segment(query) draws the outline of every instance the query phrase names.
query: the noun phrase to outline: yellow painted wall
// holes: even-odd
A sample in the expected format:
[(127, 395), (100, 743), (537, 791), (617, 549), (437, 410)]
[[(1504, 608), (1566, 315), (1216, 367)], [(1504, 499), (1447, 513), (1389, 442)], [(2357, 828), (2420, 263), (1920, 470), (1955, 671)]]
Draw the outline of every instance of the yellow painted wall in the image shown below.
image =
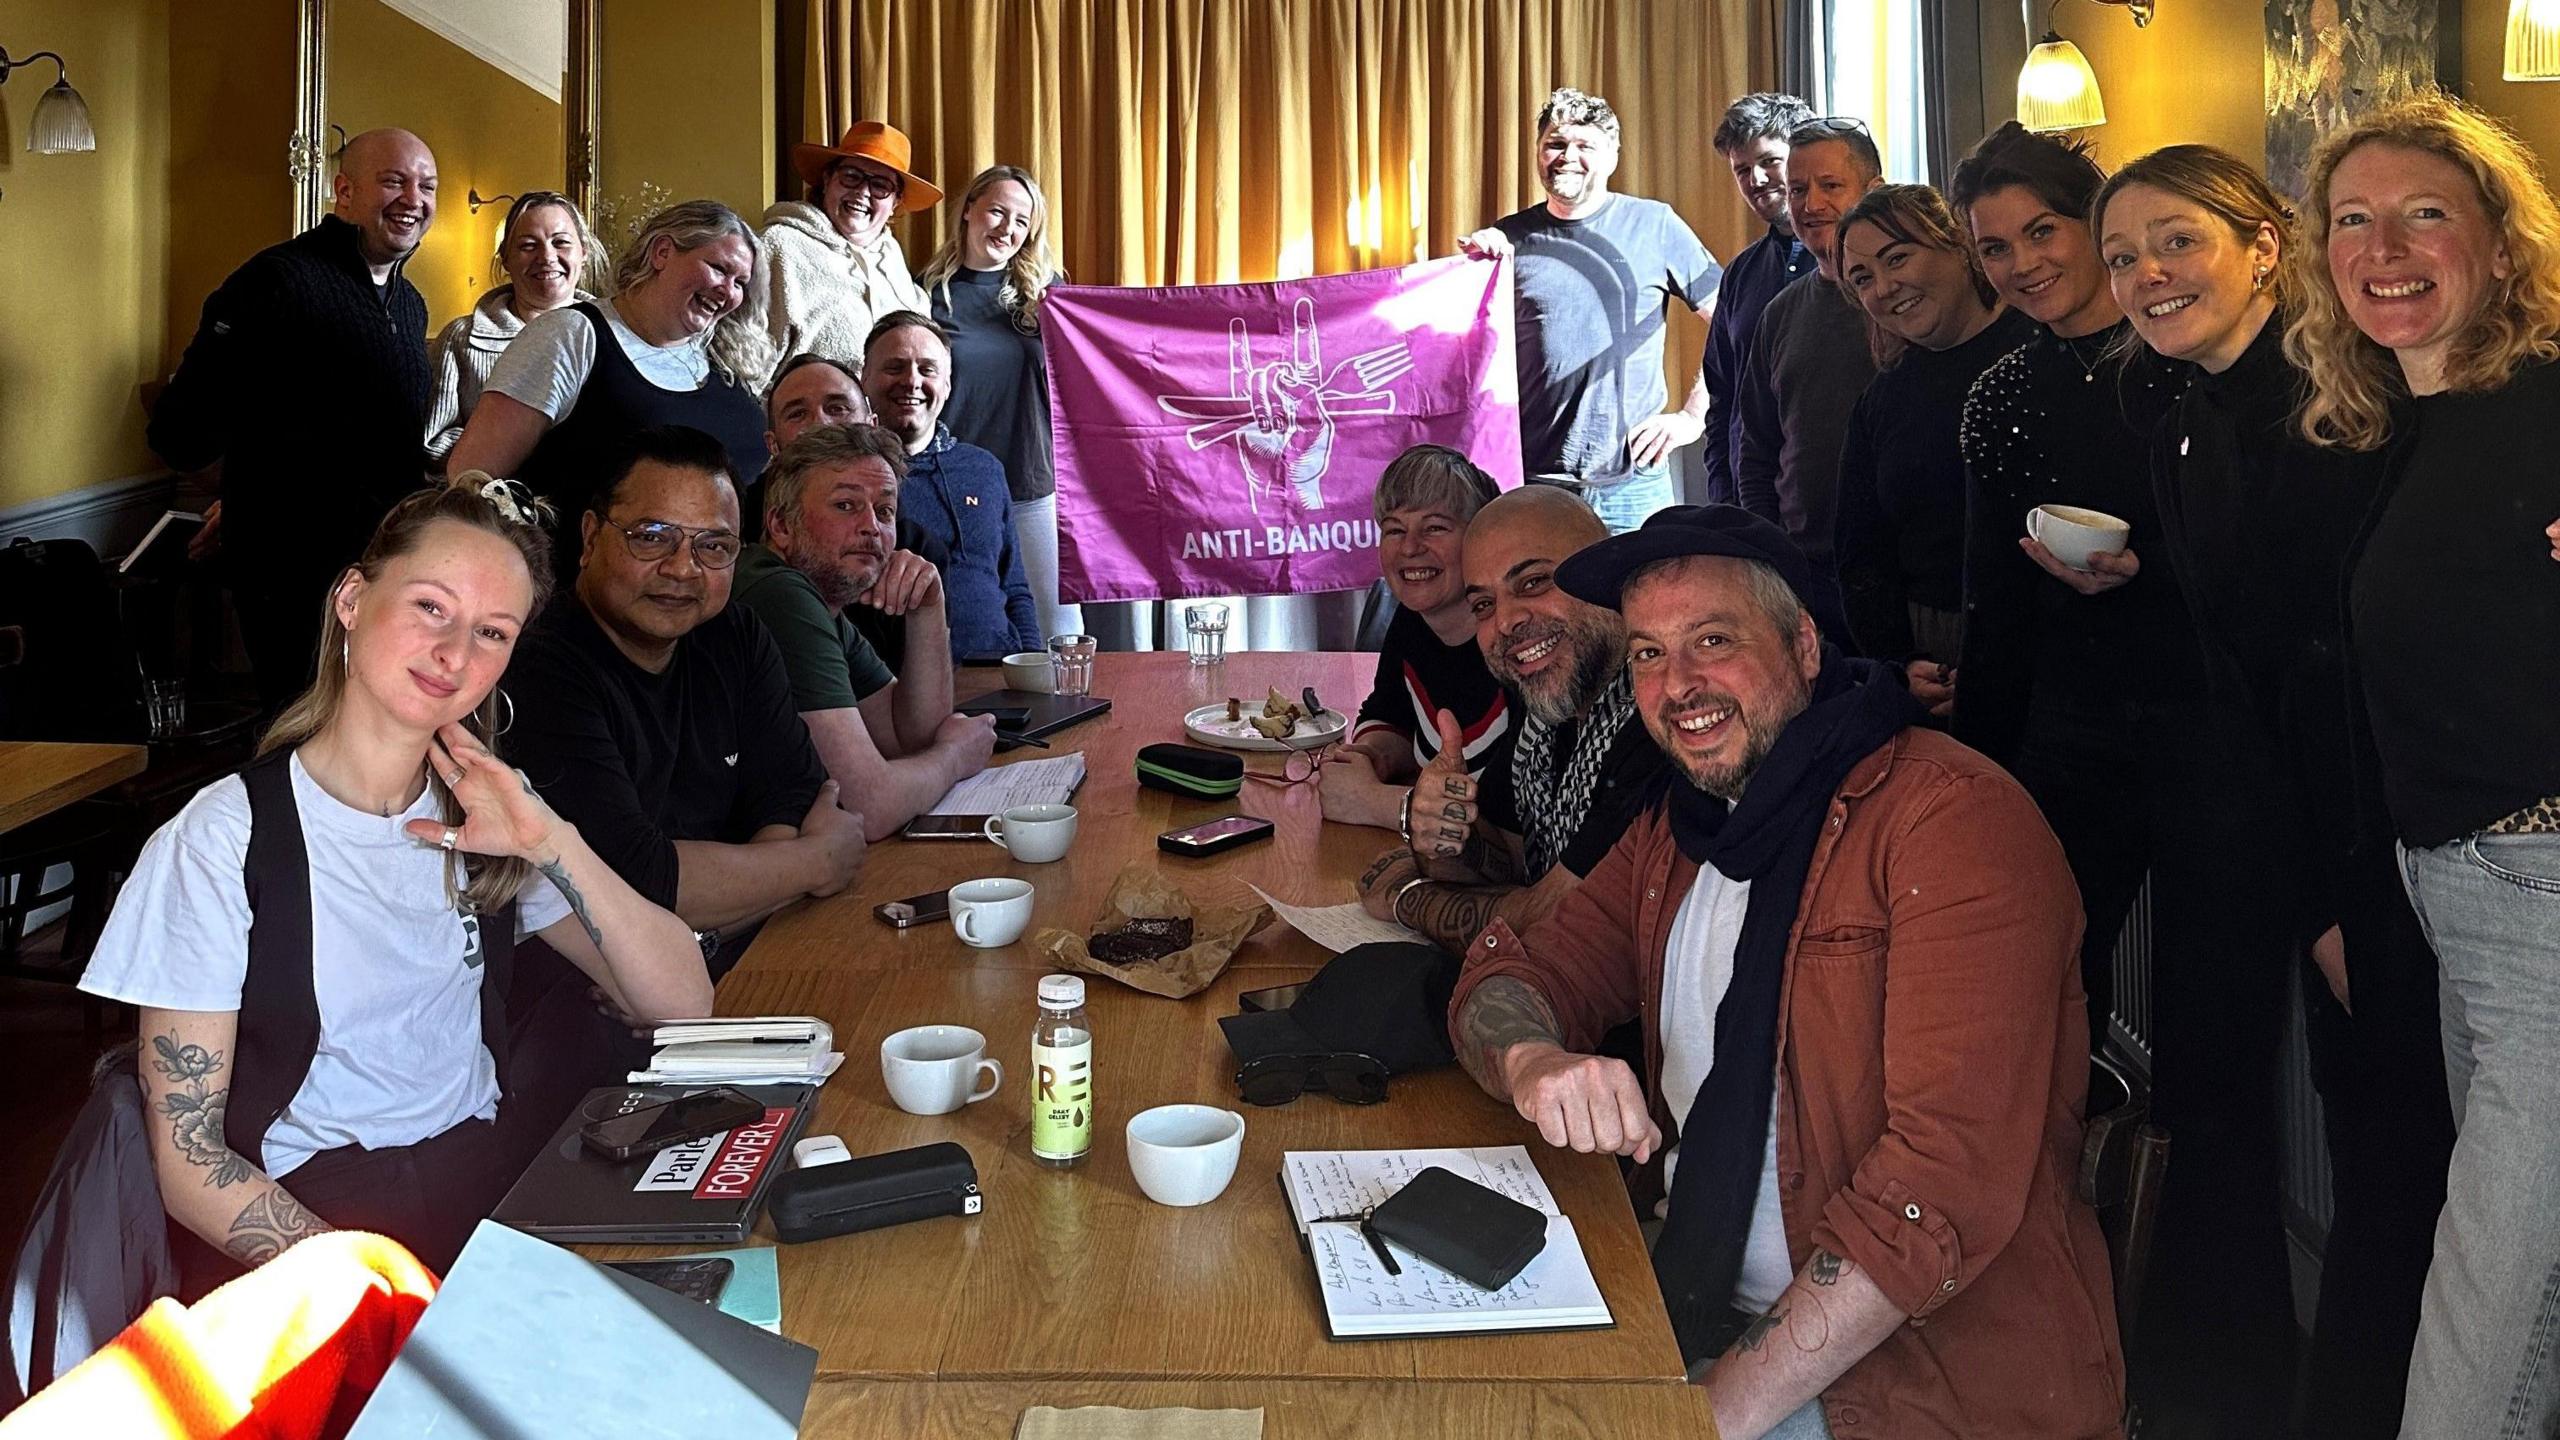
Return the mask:
[(87, 101), (99, 141), (95, 154), (28, 154), (27, 129), (38, 97), (54, 80), (51, 63), (19, 71), (0, 92), (0, 251), (7, 277), (0, 281), (0, 506), (156, 468), (142, 442), (137, 387), (158, 372), (168, 315), (166, 175), (169, 155), (168, 30), (171, 0), (8, 0), (4, 42), (18, 51), (54, 49), (68, 60), (71, 81)]
[(2560, 179), (2560, 82), (2506, 82), (2502, 78), (2506, 5), (2495, 0), (2466, 0), (2462, 28), (2462, 50), (2466, 97), (2512, 123), (2540, 155), (2547, 174)]
[(772, 198), (775, 134), (774, 0), (607, 0), (601, 8), (599, 206), (611, 200), (627, 215), (636, 207), (643, 182), (662, 189), (671, 202), (703, 197), (721, 200), (755, 225)]
[[(2100, 162), (2110, 169), (2168, 143), (2209, 143), (2260, 166), (2265, 159), (2264, 16), (2262, 0), (2164, 0), (2150, 26), (2137, 29), (2123, 9), (2082, 4), (2066, 5), (2054, 16), (2058, 30), (2082, 49), (2099, 81), (2109, 123), (2088, 133), (2097, 143)], [(2015, 8), (1990, 0), (1985, 10), (2014, 18)], [(2015, 83), (2014, 64), (2006, 77), (1987, 77), (1987, 83)]]
[(169, 6), (167, 51), (186, 60), (167, 71), (169, 148), (166, 179), (168, 307), (164, 370), (173, 370), (200, 319), (203, 302), (230, 272), (255, 252), (290, 237), (293, 196), (284, 161), (294, 119), (297, 66), (297, 18), (294, 0), (177, 0)]
[(431, 335), (497, 283), (493, 253), (507, 207), (502, 203), (472, 215), (466, 197), (475, 186), (484, 196), (563, 187), (565, 172), (562, 109), (557, 102), (375, 0), (332, 0), (329, 34), (328, 100), (331, 118), (351, 135), (382, 126), (399, 126), (419, 134), (436, 154), (440, 183), (438, 208), (431, 228), (404, 272), (426, 300)]

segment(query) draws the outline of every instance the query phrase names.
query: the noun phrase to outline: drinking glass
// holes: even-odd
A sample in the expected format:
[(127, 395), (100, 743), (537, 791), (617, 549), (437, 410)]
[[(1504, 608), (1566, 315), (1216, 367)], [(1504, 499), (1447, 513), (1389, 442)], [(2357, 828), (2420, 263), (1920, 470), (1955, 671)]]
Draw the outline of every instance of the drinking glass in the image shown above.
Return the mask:
[(1053, 637), (1048, 644), (1055, 676), (1055, 693), (1064, 696), (1083, 696), (1090, 694), (1094, 659), (1098, 646), (1096, 639), (1090, 635), (1070, 634)]
[(186, 705), (185, 682), (180, 679), (146, 679), (146, 698), (148, 733), (151, 739), (162, 740), (174, 738), (184, 733), (186, 725)]
[(1195, 666), (1213, 665), (1223, 661), (1228, 623), (1228, 608), (1222, 603), (1211, 602), (1193, 605), (1185, 612), (1190, 663)]

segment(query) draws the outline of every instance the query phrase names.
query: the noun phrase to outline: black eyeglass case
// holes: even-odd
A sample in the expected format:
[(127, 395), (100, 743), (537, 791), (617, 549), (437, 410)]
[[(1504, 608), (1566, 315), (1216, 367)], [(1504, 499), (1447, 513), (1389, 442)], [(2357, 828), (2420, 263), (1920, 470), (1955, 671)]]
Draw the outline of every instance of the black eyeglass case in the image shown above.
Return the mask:
[(767, 1207), (777, 1238), (794, 1244), (932, 1218), (978, 1214), (982, 1206), (976, 1171), (967, 1150), (954, 1142), (938, 1143), (794, 1171), (774, 1185)]
[(1246, 767), (1241, 756), (1231, 752), (1160, 742), (1140, 749), (1135, 760), (1136, 778), (1142, 786), (1190, 798), (1229, 798), (1241, 791)]
[(1371, 1213), (1370, 1224), (1379, 1237), (1437, 1267), (1488, 1291), (1503, 1288), (1543, 1250), (1547, 1239), (1547, 1218), (1544, 1213), (1440, 1167), (1427, 1167)]

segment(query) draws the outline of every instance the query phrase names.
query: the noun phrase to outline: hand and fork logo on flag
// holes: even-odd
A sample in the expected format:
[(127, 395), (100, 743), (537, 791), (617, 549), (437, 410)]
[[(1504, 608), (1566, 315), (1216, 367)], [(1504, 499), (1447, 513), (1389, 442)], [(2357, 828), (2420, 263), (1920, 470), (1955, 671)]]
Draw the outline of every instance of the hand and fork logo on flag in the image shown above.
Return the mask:
[(1402, 339), (1338, 362), (1329, 372), (1322, 366), (1314, 301), (1301, 295), (1294, 304), (1288, 356), (1256, 365), (1246, 319), (1229, 318), (1229, 393), (1225, 395), (1157, 395), (1156, 402), (1167, 412), (1193, 421), (1184, 434), (1194, 453), (1231, 441), (1240, 460), (1248, 500), (1259, 515), (1264, 492), (1284, 493), (1309, 512), (1323, 506), (1321, 485), (1333, 458), (1337, 416), (1393, 414), (1397, 399), (1387, 386), (1415, 369), (1408, 345)]

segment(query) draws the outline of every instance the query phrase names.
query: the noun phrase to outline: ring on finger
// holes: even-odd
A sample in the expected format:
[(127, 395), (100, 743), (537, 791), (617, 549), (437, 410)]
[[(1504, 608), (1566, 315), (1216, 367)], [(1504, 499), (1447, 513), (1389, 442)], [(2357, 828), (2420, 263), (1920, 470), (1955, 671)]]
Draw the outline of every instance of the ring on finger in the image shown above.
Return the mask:
[(443, 828), (438, 843), (440, 848), (447, 851), (453, 851), (458, 845), (459, 831), (457, 827), (447, 826)]

